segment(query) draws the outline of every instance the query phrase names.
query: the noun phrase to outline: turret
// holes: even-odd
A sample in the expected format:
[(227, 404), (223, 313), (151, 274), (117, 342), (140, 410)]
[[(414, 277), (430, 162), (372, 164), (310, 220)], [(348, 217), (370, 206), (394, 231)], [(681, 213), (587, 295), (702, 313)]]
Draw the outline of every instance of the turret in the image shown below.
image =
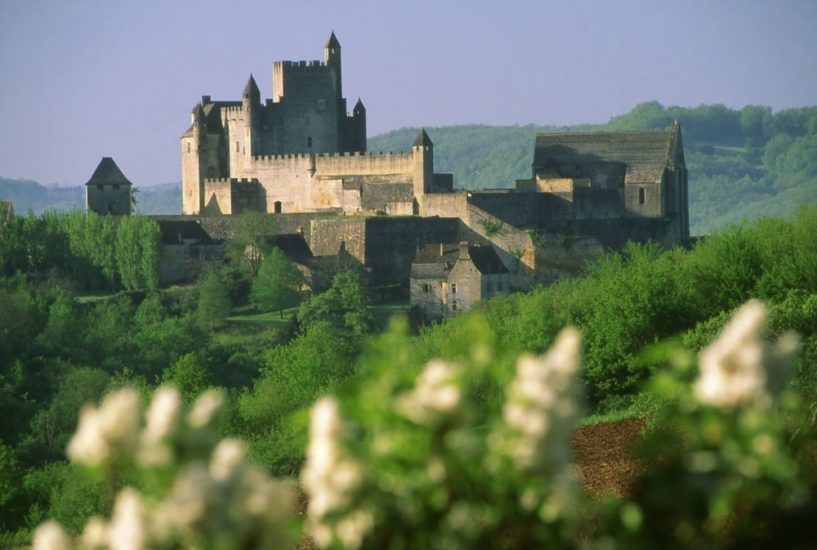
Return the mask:
[(359, 97), (353, 109), (354, 130), (353, 137), (355, 141), (353, 150), (364, 152), (367, 150), (367, 141), (366, 130), (367, 126), (366, 119), (366, 110), (364, 104)]
[(324, 48), (324, 63), (335, 70), (337, 91), (337, 97), (342, 98), (342, 85), (341, 62), (341, 46), (333, 31), (332, 32)]
[(191, 127), (182, 137), (181, 141), (182, 153), (182, 214), (195, 214), (199, 212), (202, 199), (201, 179), (204, 172), (202, 158), (202, 154), (207, 144), (207, 127), (206, 118), (202, 104), (198, 103), (191, 112)]
[(243, 101), (245, 104), (249, 102), (252, 106), (260, 103), (260, 92), (255, 80), (251, 73), (245, 87), (243, 93)]
[(423, 127), (418, 134), (412, 146), (414, 167), (413, 174), (415, 198), (420, 201), (419, 197), (429, 192), (431, 188), (433, 179), (433, 144)]
[(243, 91), (242, 102), (243, 110), (245, 114), (249, 132), (246, 136), (246, 141), (243, 149), (246, 155), (252, 155), (258, 146), (258, 132), (260, 124), (260, 111), (261, 107), (260, 92), (256, 82), (251, 73)]

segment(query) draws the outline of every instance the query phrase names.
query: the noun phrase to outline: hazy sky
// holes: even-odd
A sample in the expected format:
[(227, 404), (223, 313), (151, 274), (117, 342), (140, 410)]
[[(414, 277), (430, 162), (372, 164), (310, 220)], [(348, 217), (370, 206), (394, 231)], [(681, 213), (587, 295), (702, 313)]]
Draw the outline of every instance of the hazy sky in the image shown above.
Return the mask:
[(630, 110), (638, 102), (655, 99), (666, 105), (694, 106), (703, 103), (722, 103), (730, 107), (761, 103), (777, 109), (817, 104), (817, 0), (682, 0), (526, 0), (381, 0), (342, 2), (310, 0), (222, 1), (0, 0), (0, 176), (67, 185), (85, 184), (102, 156), (112, 156), (137, 187), (180, 180), (179, 138), (189, 125), (189, 112), (202, 95), (238, 101), (249, 73), (254, 73), (263, 97), (271, 97), (271, 69), (273, 60), (319, 59), (330, 31), (334, 29), (342, 45), (344, 93), (352, 106), (359, 96), (366, 104), (369, 136), (406, 126), (435, 126), (457, 124), (553, 124), (599, 123)]

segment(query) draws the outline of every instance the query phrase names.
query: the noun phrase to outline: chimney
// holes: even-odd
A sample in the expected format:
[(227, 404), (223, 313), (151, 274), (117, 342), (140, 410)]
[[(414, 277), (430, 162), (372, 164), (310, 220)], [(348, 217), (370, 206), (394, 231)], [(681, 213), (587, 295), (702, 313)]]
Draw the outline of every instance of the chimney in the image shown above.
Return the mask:
[(469, 249), (469, 243), (466, 241), (459, 241), (459, 254), (458, 259), (469, 259), (470, 257), (468, 247)]

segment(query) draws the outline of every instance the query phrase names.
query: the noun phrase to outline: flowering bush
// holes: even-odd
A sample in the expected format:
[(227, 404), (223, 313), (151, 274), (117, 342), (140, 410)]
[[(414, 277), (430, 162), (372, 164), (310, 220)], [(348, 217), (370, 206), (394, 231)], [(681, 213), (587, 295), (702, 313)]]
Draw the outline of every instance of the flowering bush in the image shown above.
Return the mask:
[[(544, 547), (633, 548), (671, 547), (808, 546), (814, 541), (817, 494), (813, 417), (796, 395), (783, 389), (790, 365), (800, 348), (796, 336), (786, 333), (771, 343), (765, 338), (766, 310), (759, 302), (742, 307), (714, 342), (700, 353), (697, 363), (692, 354), (676, 348), (669, 366), (656, 376), (648, 390), (666, 405), (649, 422), (640, 448), (641, 472), (634, 489), (622, 499), (593, 500), (585, 496), (574, 472), (570, 438), (580, 411), (579, 373), (582, 350), (578, 331), (564, 328), (546, 355), (519, 357), (511, 380), (496, 365), (502, 361), (483, 345), (452, 360), (431, 359), (416, 377), (410, 374), (406, 338), (384, 336), (388, 364), (374, 369), (342, 398), (324, 397), (312, 407), (310, 437), (300, 483), (308, 496), (306, 532), (318, 547), (359, 548), (404, 547), (419, 548)], [(72, 540), (54, 521), (43, 524), (36, 533), (35, 548), (66, 548), (72, 544), (87, 548), (204, 547), (229, 548), (285, 546), (293, 524), (288, 487), (245, 463), (243, 445), (231, 439), (219, 441), (211, 427), (221, 402), (218, 393), (204, 394), (183, 418), (178, 393), (169, 387), (157, 390), (142, 427), (136, 394), (127, 389), (108, 395), (99, 408), (87, 407), (68, 449), (71, 460), (115, 477), (135, 467), (140, 488), (126, 487), (116, 496), (110, 519), (92, 518), (79, 538)]]
[(55, 521), (46, 522), (35, 531), (34, 549), (55, 550), (71, 547), (125, 549), (191, 547), (235, 548), (240, 547), (279, 547), (287, 545), (291, 519), (292, 499), (290, 486), (272, 479), (263, 471), (244, 462), (245, 449), (240, 442), (230, 439), (219, 440), (211, 426), (222, 405), (222, 396), (215, 391), (202, 394), (184, 417), (179, 393), (173, 387), (162, 387), (156, 391), (142, 427), (138, 394), (127, 388), (108, 394), (99, 407), (87, 406), (82, 411), (77, 431), (68, 446), (68, 454), (73, 462), (106, 476), (114, 484), (123, 477), (135, 480), (141, 488), (125, 487), (116, 494), (110, 519), (91, 517), (79, 538), (72, 540)]

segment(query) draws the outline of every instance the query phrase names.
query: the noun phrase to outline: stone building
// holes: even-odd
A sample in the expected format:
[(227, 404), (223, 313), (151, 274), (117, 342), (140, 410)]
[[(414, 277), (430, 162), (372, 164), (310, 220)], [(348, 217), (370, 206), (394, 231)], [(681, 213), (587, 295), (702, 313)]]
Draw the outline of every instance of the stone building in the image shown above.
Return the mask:
[(488, 299), (498, 294), (505, 294), (511, 291), (509, 272), (492, 247), (472, 245), (467, 242), (456, 244), (437, 243), (424, 246), (419, 249), (411, 266), (410, 287), (410, 304), (419, 310), (424, 319), (431, 320), (453, 316), (467, 310), (477, 301)]
[(214, 239), (194, 220), (177, 220), (155, 219), (160, 229), (162, 245), (162, 255), (160, 267), (160, 280), (162, 284), (168, 284), (188, 281), (196, 275), (205, 264), (212, 262), (221, 261), (224, 255), (224, 242)]
[(132, 184), (124, 175), (111, 157), (103, 157), (90, 179), (85, 185), (86, 191), (86, 210), (102, 215), (110, 214), (115, 216), (120, 215), (130, 215), (131, 209)]
[(273, 67), (273, 97), (262, 102), (259, 89), (252, 74), (245, 87), (241, 101), (215, 101), (205, 95), (192, 111), (190, 127), (181, 138), (183, 203), (183, 214), (236, 214), (248, 209), (271, 213), (337, 210), (344, 213), (381, 212), (389, 214), (418, 214), (420, 207), (418, 197), (438, 189), (450, 191), (451, 175), (434, 175), (433, 170), (433, 146), (426, 133), (421, 131), (410, 152), (391, 154), (370, 154), (366, 152), (366, 111), (360, 99), (349, 114), (342, 92), (341, 46), (333, 32), (324, 48), (322, 61), (277, 61)]

